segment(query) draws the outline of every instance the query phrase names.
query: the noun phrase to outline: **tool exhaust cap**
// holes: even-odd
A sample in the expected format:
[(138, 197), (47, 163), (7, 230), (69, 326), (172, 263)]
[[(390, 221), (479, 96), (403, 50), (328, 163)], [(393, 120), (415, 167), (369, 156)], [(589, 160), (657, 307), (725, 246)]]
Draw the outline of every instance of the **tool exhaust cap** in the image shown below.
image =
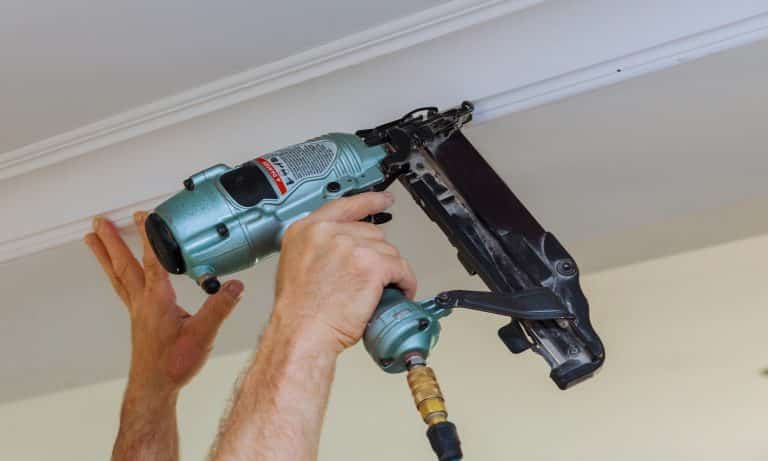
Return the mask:
[(154, 252), (160, 262), (167, 271), (174, 274), (181, 274), (185, 273), (186, 269), (184, 260), (182, 256), (181, 249), (173, 234), (164, 219), (156, 213), (151, 213), (147, 218), (145, 228), (149, 241)]

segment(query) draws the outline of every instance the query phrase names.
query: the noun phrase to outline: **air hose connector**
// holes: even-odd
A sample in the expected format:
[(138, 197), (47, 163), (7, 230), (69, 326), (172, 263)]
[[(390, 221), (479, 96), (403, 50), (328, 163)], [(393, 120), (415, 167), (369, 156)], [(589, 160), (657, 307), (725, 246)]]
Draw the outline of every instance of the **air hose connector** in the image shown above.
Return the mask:
[(407, 381), (417, 408), (423, 420), (428, 426), (427, 435), (431, 445), (439, 461), (454, 461), (463, 459), (459, 439), (455, 425), (447, 420), (448, 415), (443, 396), (433, 370), (427, 366), (423, 357), (419, 354), (413, 354), (405, 358), (408, 370)]
[(430, 426), (447, 420), (447, 411), (442, 393), (439, 387), (434, 371), (429, 367), (424, 364), (410, 366), (407, 376), (407, 380), (416, 406), (426, 424)]

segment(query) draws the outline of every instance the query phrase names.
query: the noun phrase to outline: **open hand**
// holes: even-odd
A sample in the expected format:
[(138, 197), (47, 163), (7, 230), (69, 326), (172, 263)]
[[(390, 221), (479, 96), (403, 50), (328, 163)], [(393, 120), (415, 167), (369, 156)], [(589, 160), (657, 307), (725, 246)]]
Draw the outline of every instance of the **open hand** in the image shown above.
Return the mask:
[(85, 236), (84, 240), (98, 260), (117, 294), (126, 306), (131, 320), (132, 355), (129, 377), (129, 388), (134, 387), (144, 394), (148, 393), (161, 396), (172, 396), (196, 374), (204, 364), (211, 349), (219, 327), (237, 303), (244, 288), (240, 281), (233, 280), (226, 282), (218, 293), (209, 297), (195, 315), (191, 315), (176, 303), (176, 295), (167, 273), (157, 259), (149, 244), (144, 228), (147, 212), (139, 212), (134, 215), (135, 222), (143, 241), (143, 265), (136, 259), (121, 237), (113, 223), (104, 218), (94, 219), (94, 232)]

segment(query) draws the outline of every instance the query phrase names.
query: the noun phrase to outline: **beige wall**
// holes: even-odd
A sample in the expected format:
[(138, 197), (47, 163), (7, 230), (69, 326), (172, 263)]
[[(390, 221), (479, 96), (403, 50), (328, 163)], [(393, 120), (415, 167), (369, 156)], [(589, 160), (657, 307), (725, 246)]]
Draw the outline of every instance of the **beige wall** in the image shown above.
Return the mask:
[[(548, 379), (544, 362), (532, 354), (510, 356), (494, 334), (502, 320), (482, 314), (459, 312), (444, 321), (444, 336), (431, 362), (440, 376), (454, 422), (459, 426), (468, 460), (524, 460), (574, 459), (623, 460), (670, 459), (755, 460), (768, 458), (768, 412), (768, 379), (760, 374), (768, 362), (764, 324), (768, 324), (767, 236), (589, 275), (583, 282), (592, 303), (595, 322), (608, 348), (607, 364), (595, 379), (567, 392), (559, 392)], [(342, 357), (320, 453), (323, 460), (428, 460), (432, 458), (402, 376), (387, 376), (377, 370), (359, 347)], [(112, 381), (0, 406), (0, 460), (106, 460), (115, 431), (123, 381)], [(185, 392), (180, 407), (183, 460), (203, 459), (232, 385), (248, 354), (218, 356)]]

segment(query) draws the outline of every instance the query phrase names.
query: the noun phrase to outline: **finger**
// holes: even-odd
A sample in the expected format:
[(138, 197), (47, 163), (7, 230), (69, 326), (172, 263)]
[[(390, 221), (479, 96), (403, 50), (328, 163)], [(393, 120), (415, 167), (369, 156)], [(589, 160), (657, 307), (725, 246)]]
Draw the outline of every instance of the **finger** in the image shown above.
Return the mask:
[(110, 258), (115, 274), (130, 295), (142, 291), (144, 284), (144, 276), (142, 268), (120, 235), (117, 229), (112, 222), (105, 218), (99, 217), (94, 219), (94, 230), (103, 244)]
[(170, 281), (169, 274), (161, 264), (152, 248), (145, 230), (145, 224), (148, 213), (145, 211), (140, 211), (133, 214), (134, 221), (143, 243), (143, 255), (142, 262), (144, 270), (144, 278), (147, 286), (166, 284), (170, 285)]
[(416, 293), (417, 285), (415, 274), (406, 260), (400, 257), (385, 255), (381, 255), (382, 266), (385, 271), (385, 281), (384, 286), (391, 284), (397, 285), (404, 293), (408, 298), (413, 299)]
[(386, 237), (384, 231), (379, 227), (373, 224), (364, 222), (345, 222), (334, 225), (334, 229), (335, 233), (348, 235), (358, 239), (375, 240), (382, 240)]
[(384, 211), (394, 203), (394, 196), (388, 192), (366, 192), (349, 197), (345, 197), (329, 202), (311, 214), (307, 219), (312, 221), (316, 220), (323, 221), (350, 222), (358, 221), (370, 215)]
[(84, 241), (98, 261), (104, 272), (107, 276), (113, 288), (116, 293), (128, 308), (130, 305), (130, 299), (126, 290), (115, 274), (113, 268), (113, 266), (106, 249), (101, 241), (95, 233), (90, 233), (85, 236)]
[(213, 342), (220, 326), (224, 320), (230, 313), (239, 301), (244, 288), (243, 282), (235, 280), (230, 280), (223, 285), (218, 293), (210, 296), (197, 313), (189, 321), (189, 327), (194, 334), (203, 341), (208, 343)]
[(385, 241), (379, 240), (374, 240), (362, 239), (358, 240), (358, 244), (366, 247), (372, 249), (378, 253), (382, 255), (398, 257), (400, 256), (399, 250), (393, 245)]

